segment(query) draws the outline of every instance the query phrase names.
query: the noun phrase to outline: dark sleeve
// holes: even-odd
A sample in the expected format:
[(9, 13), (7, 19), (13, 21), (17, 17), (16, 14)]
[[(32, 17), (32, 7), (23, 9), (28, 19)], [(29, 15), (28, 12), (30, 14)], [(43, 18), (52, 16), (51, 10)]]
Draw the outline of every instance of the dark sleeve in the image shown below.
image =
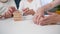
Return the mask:
[(21, 0), (15, 0), (16, 5), (17, 9), (19, 8), (19, 4)]

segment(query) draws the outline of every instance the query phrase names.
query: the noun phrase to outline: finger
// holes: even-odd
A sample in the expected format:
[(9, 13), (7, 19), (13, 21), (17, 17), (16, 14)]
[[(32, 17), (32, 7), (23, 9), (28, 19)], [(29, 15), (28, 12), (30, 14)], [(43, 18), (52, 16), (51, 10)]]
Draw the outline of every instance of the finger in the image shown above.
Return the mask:
[(48, 22), (50, 21), (44, 21), (39, 24), (43, 26), (45, 25), (48, 25)]
[(41, 24), (44, 18), (41, 17), (39, 21), (39, 24), (40, 26), (40, 22)]
[(25, 12), (28, 14), (31, 12), (29, 10)]
[(30, 8), (23, 8), (25, 9), (21, 9), (24, 11)]
[(30, 15), (30, 14), (28, 11), (24, 13), (25, 17), (26, 15)]
[(3, 15), (6, 19), (6, 13), (5, 13)]
[(47, 25), (48, 23), (49, 18), (46, 16), (45, 17), (40, 19), (40, 25)]
[(33, 15), (35, 14), (35, 11), (31, 10), (30, 9), (30, 14)]
[(8, 13), (7, 11), (8, 15), (12, 15), (12, 14), (9, 10)]
[(36, 19), (40, 16), (38, 14), (35, 19), (36, 25), (38, 23), (38, 19)]
[(39, 18), (38, 16), (38, 25), (43, 19), (44, 21), (44, 16), (42, 14)]
[(10, 15), (8, 14), (10, 13), (6, 12), (6, 16)]
[(40, 14), (37, 18), (37, 23), (38, 25), (41, 17)]
[(11, 17), (10, 16), (10, 15), (7, 11), (5, 14), (5, 18)]
[(15, 7), (9, 7), (9, 10), (13, 12), (16, 11)]
[(56, 21), (49, 19), (43, 22), (47, 23), (48, 25), (52, 25), (56, 24)]
[(32, 11), (30, 10), (26, 12), (28, 15), (32, 15)]
[(13, 11), (12, 8), (9, 8), (9, 11)]
[(24, 14), (25, 13), (30, 10), (27, 8), (24, 10)]
[(36, 25), (37, 23), (37, 19), (38, 15), (34, 15), (34, 20), (33, 20)]
[(28, 11), (29, 10), (25, 10), (24, 13), (27, 13)]
[(11, 8), (14, 12), (16, 9), (15, 7), (11, 7)]

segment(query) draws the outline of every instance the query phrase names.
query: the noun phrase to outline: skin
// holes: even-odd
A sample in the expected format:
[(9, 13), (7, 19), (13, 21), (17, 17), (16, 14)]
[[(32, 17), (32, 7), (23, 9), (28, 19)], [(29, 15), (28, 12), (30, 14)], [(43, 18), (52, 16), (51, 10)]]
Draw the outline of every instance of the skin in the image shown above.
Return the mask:
[(54, 25), (58, 23), (59, 21), (60, 23), (60, 15), (56, 13), (54, 13), (48, 12), (49, 16), (45, 16), (42, 20), (41, 18), (40, 21), (39, 25)]
[(14, 11), (16, 10), (15, 7), (9, 7), (8, 11), (3, 14), (2, 16), (6, 18), (8, 18), (12, 17)]
[(24, 15), (34, 15), (35, 13), (33, 9), (25, 8), (27, 9), (23, 9)]
[(26, 0), (30, 3), (34, 0)]
[(46, 11), (50, 9), (56, 7), (54, 6), (60, 5), (60, 0), (54, 0), (54, 1), (38, 9), (37, 13), (35, 15), (33, 20), (35, 24), (40, 24), (40, 20), (41, 18), (44, 19), (45, 18), (44, 13), (44, 11)]

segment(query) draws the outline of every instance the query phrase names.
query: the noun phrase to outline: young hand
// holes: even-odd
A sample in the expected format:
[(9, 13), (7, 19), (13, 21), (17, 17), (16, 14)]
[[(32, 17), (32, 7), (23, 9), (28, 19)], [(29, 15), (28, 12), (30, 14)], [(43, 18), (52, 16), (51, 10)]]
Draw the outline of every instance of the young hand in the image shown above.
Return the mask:
[(26, 8), (24, 11), (24, 15), (34, 15), (35, 13), (33, 9)]
[(15, 7), (9, 7), (7, 12), (6, 12), (2, 15), (6, 18), (12, 17), (14, 11), (16, 10)]

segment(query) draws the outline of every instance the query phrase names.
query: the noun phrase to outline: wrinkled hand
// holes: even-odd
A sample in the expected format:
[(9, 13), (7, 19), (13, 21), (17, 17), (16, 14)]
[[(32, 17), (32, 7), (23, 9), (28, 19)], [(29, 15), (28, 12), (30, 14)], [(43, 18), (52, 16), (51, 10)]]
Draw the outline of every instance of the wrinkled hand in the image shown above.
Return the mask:
[(40, 20), (40, 25), (53, 25), (57, 24), (58, 21), (59, 23), (60, 16), (60, 15), (59, 15), (55, 13), (50, 13), (49, 11), (48, 15), (49, 13), (49, 16), (45, 16), (44, 19)]
[[(52, 13), (48, 12), (49, 15), (48, 16), (40, 17), (37, 19), (38, 15), (35, 20), (35, 18), (34, 17), (35, 21), (35, 24), (42, 25), (54, 25), (58, 23), (56, 22), (60, 22), (60, 15), (56, 14), (57, 13)], [(39, 20), (38, 21), (38, 19), (39, 19)]]
[(15, 7), (9, 7), (7, 12), (5, 12), (3, 16), (6, 18), (12, 17), (14, 11), (16, 10)]
[(39, 24), (40, 23), (40, 19), (43, 19), (44, 17), (44, 13), (39, 13), (39, 12), (35, 14), (33, 20), (35, 24)]

